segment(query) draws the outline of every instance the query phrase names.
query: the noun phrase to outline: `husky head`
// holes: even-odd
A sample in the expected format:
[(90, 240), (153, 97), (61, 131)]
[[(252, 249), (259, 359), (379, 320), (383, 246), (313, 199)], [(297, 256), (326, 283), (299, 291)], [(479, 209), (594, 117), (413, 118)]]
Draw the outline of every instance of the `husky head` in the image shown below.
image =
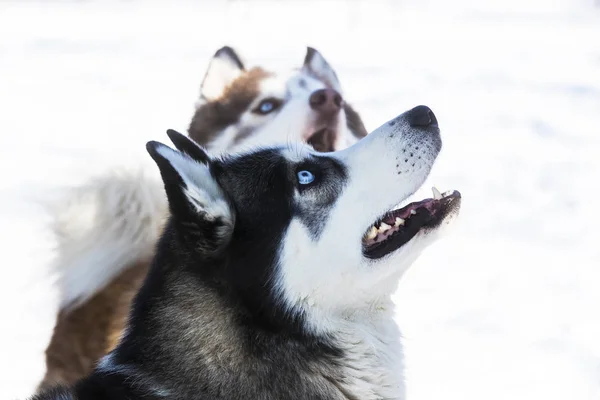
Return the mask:
[(200, 147), (173, 130), (168, 133), (179, 152), (157, 142), (149, 142), (147, 148), (159, 167), (164, 181), (172, 215), (171, 229), (181, 238), (186, 253), (193, 254), (195, 272), (207, 279), (221, 281), (259, 323), (274, 329), (299, 329), (303, 331), (327, 333), (331, 328), (331, 321), (386, 307), (400, 277), (422, 250), (436, 238), (441, 228), (449, 223), (458, 212), (460, 203), (459, 193), (451, 190), (442, 195), (435, 189), (434, 198), (408, 203), (408, 199), (424, 182), (441, 148), (441, 141), (436, 118), (428, 107), (419, 106), (391, 120), (349, 148), (331, 153), (317, 153), (304, 144), (267, 148), (219, 159), (212, 158)]
[(343, 98), (343, 92), (335, 72), (319, 52), (308, 47), (303, 66), (299, 69), (283, 76), (259, 67), (247, 69), (238, 54), (231, 47), (224, 47), (216, 52), (210, 63), (202, 84), (200, 97), (188, 131), (190, 138), (214, 151), (233, 151), (258, 145), (282, 144), (299, 141), (308, 142), (316, 151), (333, 151), (347, 147), (367, 134), (360, 117)]

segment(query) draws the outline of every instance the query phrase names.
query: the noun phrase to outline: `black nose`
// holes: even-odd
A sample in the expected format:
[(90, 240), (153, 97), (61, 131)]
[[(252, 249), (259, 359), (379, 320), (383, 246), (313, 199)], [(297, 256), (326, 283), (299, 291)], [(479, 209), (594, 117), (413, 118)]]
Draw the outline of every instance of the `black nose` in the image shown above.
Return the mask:
[(420, 105), (407, 112), (407, 118), (410, 126), (415, 127), (419, 127), (438, 126), (438, 122), (434, 114), (430, 108), (424, 105)]

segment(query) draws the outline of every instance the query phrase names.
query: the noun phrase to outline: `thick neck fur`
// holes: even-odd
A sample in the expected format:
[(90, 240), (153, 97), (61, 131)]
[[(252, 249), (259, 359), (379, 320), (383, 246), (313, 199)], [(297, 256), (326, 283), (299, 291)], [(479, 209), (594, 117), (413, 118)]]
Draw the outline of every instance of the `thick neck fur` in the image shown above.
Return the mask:
[(338, 361), (339, 373), (343, 378), (339, 385), (349, 394), (347, 398), (368, 399), (405, 399), (404, 368), (404, 361), (399, 329), (393, 318), (394, 312), (394, 305), (389, 297), (374, 302), (363, 309), (334, 315), (329, 312), (325, 313), (320, 310), (312, 310), (312, 327), (331, 338), (343, 355)]
[(122, 384), (128, 387), (129, 393), (141, 393), (158, 398), (231, 399), (403, 399), (402, 363), (398, 332), (389, 312), (380, 310), (371, 317), (336, 318), (328, 324), (331, 329), (328, 334), (299, 333), (296, 329), (274, 331), (261, 325), (236, 297), (229, 286), (210, 271), (224, 267), (223, 261), (208, 260), (193, 262), (194, 256), (182, 246), (174, 231), (167, 228), (150, 274), (135, 301), (128, 330), (117, 350), (102, 362), (90, 381), (122, 375)]

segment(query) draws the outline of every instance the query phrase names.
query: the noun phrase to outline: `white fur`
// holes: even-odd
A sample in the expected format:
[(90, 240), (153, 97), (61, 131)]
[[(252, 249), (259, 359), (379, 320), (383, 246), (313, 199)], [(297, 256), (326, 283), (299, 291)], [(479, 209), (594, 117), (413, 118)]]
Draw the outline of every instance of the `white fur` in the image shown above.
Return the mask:
[[(65, 192), (62, 201), (52, 211), (53, 222), (52, 226), (58, 241), (53, 267), (57, 274), (61, 296), (60, 303), (62, 308), (75, 306), (86, 301), (133, 263), (146, 260), (152, 256), (155, 244), (168, 214), (166, 196), (156, 167), (148, 163), (151, 169), (141, 168), (137, 170), (125, 169), (109, 171)], [(321, 67), (321, 75), (333, 76), (328, 64), (319, 60), (323, 57), (317, 53), (319, 58), (314, 59), (310, 69), (303, 68), (288, 76), (276, 75), (263, 84), (263, 90), (286, 97), (287, 101), (279, 112), (262, 117), (246, 112), (238, 124), (225, 128), (209, 146), (212, 153), (231, 152), (256, 146), (300, 141), (305, 140), (312, 128), (312, 119), (308, 102), (309, 91), (300, 87), (299, 80), (306, 79), (307, 87), (313, 90), (325, 87), (323, 83), (308, 73)], [(212, 60), (202, 87), (202, 96), (206, 99), (220, 96), (227, 85), (242, 72), (233, 61), (221, 56)], [(343, 112), (338, 125), (339, 137), (338, 149), (356, 142), (356, 138), (347, 130)], [(257, 128), (248, 140), (233, 146), (233, 139), (239, 131), (249, 125)]]
[(73, 307), (85, 301), (98, 290), (110, 282), (118, 272), (138, 261), (143, 261), (150, 258), (166, 216), (167, 205), (162, 182), (155, 171), (119, 169), (91, 180), (83, 185), (68, 190), (60, 201), (54, 204), (52, 228), (57, 240), (56, 257), (53, 262), (55, 268), (59, 273), (59, 283), (61, 291), (60, 308)]
[(209, 100), (213, 100), (222, 96), (224, 91), (228, 85), (242, 73), (242, 71), (236, 63), (224, 55), (219, 56), (221, 57), (214, 57), (211, 61), (201, 88), (201, 94), (204, 99)]
[[(341, 362), (347, 378), (343, 385), (360, 399), (404, 399), (403, 363), (399, 332), (393, 320), (393, 304), (390, 297), (396, 290), (400, 278), (421, 252), (437, 236), (435, 231), (422, 231), (401, 248), (378, 260), (367, 259), (362, 253), (362, 237), (371, 224), (397, 204), (406, 201), (424, 182), (435, 160), (436, 152), (426, 133), (416, 132), (399, 116), (393, 125), (385, 124), (353, 147), (329, 155), (339, 159), (347, 168), (348, 182), (325, 220), (319, 237), (315, 239), (300, 220), (293, 220), (288, 229), (281, 248), (277, 285), (282, 301), (294, 312), (301, 312), (306, 318), (310, 328), (319, 334), (330, 335), (348, 354)], [(308, 150), (290, 150), (285, 156), (297, 163)], [(409, 163), (397, 158), (409, 147), (415, 158)], [(302, 202), (301, 195), (297, 192), (295, 201)], [(414, 147), (417, 136), (419, 151)]]
[[(362, 253), (362, 237), (371, 224), (396, 205), (408, 199), (422, 184), (428, 175), (435, 158), (426, 144), (422, 144), (419, 151), (413, 149), (415, 158), (421, 156), (420, 160), (415, 160), (415, 166), (406, 167), (403, 160), (397, 161), (397, 157), (411, 142), (411, 137), (399, 133), (407, 128), (401, 121), (390, 127), (386, 124), (352, 147), (331, 155), (341, 160), (348, 170), (349, 181), (330, 212), (318, 240), (313, 240), (304, 225), (298, 220), (293, 221), (288, 230), (282, 255), (284, 268), (282, 272), (283, 292), (290, 296), (289, 300), (292, 304), (300, 299), (310, 299), (310, 305), (340, 313), (339, 306), (359, 308), (373, 301), (373, 287), (381, 286), (386, 295), (395, 289), (395, 283), (413, 260), (413, 254), (418, 253), (422, 237), (429, 236), (421, 233), (402, 248), (386, 258), (375, 263), (365, 258)], [(391, 131), (399, 132), (392, 138), (388, 137)], [(333, 284), (338, 288), (333, 294), (330, 289)], [(298, 155), (289, 154), (288, 157), (296, 159)], [(402, 174), (396, 173), (401, 168)]]
[[(310, 95), (317, 90), (326, 88), (327, 85), (302, 69), (289, 75), (274, 75), (263, 80), (260, 84), (260, 94), (242, 115), (238, 123), (228, 127), (214, 140), (214, 148), (225, 149), (229, 152), (244, 151), (258, 146), (284, 144), (300, 141), (307, 141), (312, 134), (320, 128), (317, 124), (317, 115), (309, 104)], [(337, 125), (338, 134), (335, 149), (341, 149), (353, 143), (357, 139), (347, 130), (345, 112), (340, 112)], [(255, 114), (251, 111), (265, 98), (276, 98), (282, 100), (284, 104), (279, 111), (264, 115)], [(244, 141), (236, 144), (234, 140), (239, 131), (248, 128), (253, 129), (253, 133)], [(300, 85), (300, 80), (304, 81), (304, 85)]]
[(340, 93), (342, 93), (341, 85), (334, 71), (325, 59), (319, 52), (315, 52), (313, 56), (308, 63), (303, 66), (303, 70), (310, 74), (312, 74), (319, 78), (319, 80), (323, 80), (328, 83), (331, 87)]
[(191, 205), (194, 206), (197, 212), (203, 214), (203, 218), (209, 221), (212, 221), (220, 217), (232, 222), (232, 215), (231, 210), (220, 187), (210, 173), (208, 166), (195, 161), (186, 154), (176, 151), (160, 143), (155, 150), (167, 160), (180, 176), (186, 185), (184, 192), (188, 198)]
[(360, 399), (405, 399), (404, 362), (402, 348), (399, 338), (400, 332), (393, 320), (393, 304), (390, 300), (387, 304), (381, 303), (375, 309), (365, 310), (367, 315), (349, 315), (344, 319), (335, 319), (328, 327), (336, 332), (334, 338), (337, 344), (344, 352), (345, 357), (341, 361), (345, 381), (341, 384), (347, 391)]

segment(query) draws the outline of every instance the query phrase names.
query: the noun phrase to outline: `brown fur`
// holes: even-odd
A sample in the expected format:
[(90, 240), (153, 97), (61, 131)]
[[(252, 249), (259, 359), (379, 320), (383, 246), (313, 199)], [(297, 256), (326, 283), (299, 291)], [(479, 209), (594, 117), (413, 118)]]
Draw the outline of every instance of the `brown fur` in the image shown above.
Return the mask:
[[(143, 283), (148, 267), (148, 262), (140, 262), (121, 273), (106, 287), (85, 303), (75, 309), (60, 312), (50, 344), (46, 351), (47, 372), (40, 386), (41, 390), (58, 384), (71, 385), (92, 371), (98, 360), (109, 352), (116, 346), (126, 321), (132, 299)], [(207, 102), (198, 108), (190, 124), (188, 133), (190, 137), (202, 145), (206, 145), (214, 139), (214, 135), (229, 125), (234, 124), (259, 93), (258, 82), (271, 74), (263, 69), (256, 67), (240, 75), (224, 92), (221, 98)]]
[(346, 116), (346, 123), (350, 131), (354, 133), (358, 138), (364, 138), (368, 133), (359, 115), (348, 103), (344, 103), (344, 109)]
[[(116, 345), (124, 327), (132, 299), (142, 284), (148, 269), (148, 261), (141, 261), (124, 271), (107, 286), (88, 301), (75, 309), (60, 312), (50, 344), (46, 351), (47, 372), (39, 388), (44, 389), (58, 384), (71, 385), (91, 372), (98, 360), (112, 350)], [(235, 123), (259, 93), (258, 82), (272, 74), (261, 68), (256, 67), (243, 73), (229, 85), (219, 99), (207, 101), (196, 110), (188, 130), (189, 136), (201, 145), (207, 145), (214, 139), (215, 135), (226, 127)], [(358, 138), (366, 136), (367, 132), (359, 116), (348, 104), (344, 104), (348, 126)], [(240, 135), (248, 134), (240, 131)]]
[(84, 376), (91, 373), (97, 361), (115, 347), (125, 326), (131, 302), (146, 277), (149, 266), (149, 261), (137, 263), (123, 272), (106, 287), (87, 302), (73, 310), (60, 312), (58, 319), (50, 344), (46, 351), (47, 365), (47, 373), (40, 385), (40, 389), (48, 388), (58, 384), (71, 385)]
[(263, 69), (256, 67), (244, 73), (234, 80), (224, 92), (220, 99), (208, 102), (198, 109), (191, 122), (189, 128), (189, 136), (198, 143), (205, 146), (213, 140), (215, 134), (221, 131), (228, 126), (237, 122), (240, 116), (248, 107), (251, 102), (256, 98), (259, 93), (259, 82), (271, 74)]

